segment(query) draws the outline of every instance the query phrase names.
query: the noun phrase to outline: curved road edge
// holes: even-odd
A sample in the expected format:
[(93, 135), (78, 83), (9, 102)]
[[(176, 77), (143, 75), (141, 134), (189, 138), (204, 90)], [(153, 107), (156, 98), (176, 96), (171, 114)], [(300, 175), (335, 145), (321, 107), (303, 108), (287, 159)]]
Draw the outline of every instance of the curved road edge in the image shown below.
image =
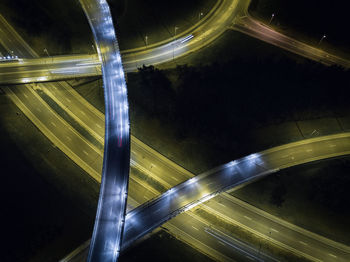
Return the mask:
[(129, 177), (130, 155), (130, 130), (128, 109), (127, 92), (123, 67), (109, 6), (106, 0), (79, 0), (92, 30), (99, 57), (102, 63), (102, 75), (104, 88), (105, 110), (105, 137), (103, 166), (99, 200), (97, 210), (94, 228), (87, 261), (115, 262), (119, 256), (124, 226), (126, 209), (127, 194)]

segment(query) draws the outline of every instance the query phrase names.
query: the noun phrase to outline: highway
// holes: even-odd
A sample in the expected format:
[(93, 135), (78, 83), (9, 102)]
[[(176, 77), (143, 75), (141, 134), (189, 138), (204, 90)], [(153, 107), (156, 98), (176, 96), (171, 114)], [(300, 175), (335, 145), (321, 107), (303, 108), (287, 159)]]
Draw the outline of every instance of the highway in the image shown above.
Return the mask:
[(69, 56), (54, 56), (49, 58), (19, 59), (19, 61), (5, 62), (0, 62), (0, 84), (18, 84), (34, 82), (42, 82), (64, 80), (76, 78), (95, 76), (102, 76), (101, 67), (101, 63), (97, 55), (71, 55)]
[[(311, 46), (307, 44), (279, 33), (268, 26), (260, 22), (253, 19), (248, 12), (250, 1), (238, 0), (234, 1), (230, 0), (220, 0), (210, 13), (196, 25), (178, 35), (176, 39), (173, 38), (145, 47), (122, 51), (123, 62), (125, 71), (130, 72), (135, 71), (143, 65), (154, 65), (163, 63), (196, 51), (206, 46), (219, 37), (228, 29), (233, 29), (312, 60), (328, 65), (339, 65), (346, 68), (350, 68), (350, 61), (326, 52), (318, 47)], [(23, 59), (23, 61), (6, 63), (1, 61), (0, 68), (0, 83), (5, 84), (54, 81), (81, 77), (96, 76), (101, 75), (100, 63), (96, 56), (90, 55), (78, 55), (74, 56), (64, 56), (43, 58), (32, 61)], [(0, 43), (9, 50), (14, 49), (6, 35), (11, 35), (6, 29), (0, 32)], [(18, 55), (22, 58), (26, 57), (24, 52), (15, 49), (14, 53)], [(5, 23), (4, 18), (0, 15), (0, 23)]]
[[(268, 235), (267, 239), (297, 254), (305, 257), (313, 261), (350, 261), (350, 248), (294, 226), (281, 220), (275, 219), (270, 215), (239, 200), (225, 193), (213, 199), (216, 194), (234, 185), (246, 183), (281, 169), (309, 162), (347, 154), (350, 154), (350, 133), (333, 135), (309, 139), (277, 147), (236, 160), (192, 178), (174, 187), (148, 202), (127, 213), (124, 235), (123, 248), (126, 248), (140, 237), (158, 227), (167, 220), (204, 202), (206, 202), (199, 207), (207, 211), (220, 216), (234, 224), (239, 224), (243, 227), (253, 229), (253, 233), (263, 236)], [(181, 229), (187, 231), (189, 226), (195, 231), (194, 237), (200, 233), (205, 236), (199, 239), (208, 246), (213, 236), (227, 238), (228, 236), (212, 226), (210, 221), (206, 221), (195, 216), (192, 220), (193, 213), (177, 219), (179, 225), (184, 224)], [(225, 255), (220, 260), (226, 260), (231, 257), (229, 245), (225, 244), (220, 250), (221, 256)], [(170, 222), (170, 229), (173, 224), (173, 218)], [(154, 163), (155, 167), (159, 165), (159, 161)], [(168, 170), (175, 169), (169, 165)]]
[[(26, 114), (39, 128), (43, 132), (46, 127), (51, 125), (54, 127), (49, 129), (55, 137), (60, 132), (66, 132), (68, 138), (64, 138), (66, 134), (62, 134), (58, 140), (53, 143), (62, 143), (61, 148), (66, 147), (70, 150), (64, 151), (68, 156), (72, 157), (72, 152), (74, 153), (79, 151), (81, 161), (76, 160), (80, 166), (90, 166), (90, 163), (95, 163), (97, 167), (92, 169), (99, 173), (102, 165), (101, 153), (93, 156), (92, 157), (93, 151), (99, 151), (92, 145), (83, 150), (88, 153), (91, 158), (90, 162), (88, 155), (82, 152), (81, 145), (89, 143), (87, 140), (71, 128), (68, 124), (58, 117), (52, 117), (43, 100), (35, 99), (30, 111), (21, 108)], [(86, 119), (90, 119), (91, 122), (95, 122), (95, 126), (88, 124), (92, 130), (99, 129), (101, 121), (103, 127), (103, 122), (98, 115), (103, 115), (96, 113), (96, 109), (95, 109), (76, 93), (73, 89), (63, 82), (59, 83), (65, 87), (57, 86), (57, 83), (52, 84), (59, 90), (55, 91), (57, 94), (61, 93), (62, 98), (62, 103), (66, 104), (72, 101), (65, 109), (78, 119), (85, 119), (80, 121), (84, 124)], [(139, 166), (143, 166), (143, 170), (148, 170), (149, 174), (153, 175), (153, 173), (162, 175), (160, 180), (166, 181), (173, 184), (183, 180), (187, 173), (180, 175), (176, 168), (167, 161), (158, 165), (160, 166), (170, 165), (172, 172), (170, 176), (166, 173), (162, 174), (163, 172), (157, 165), (150, 169), (150, 163), (156, 163), (155, 159), (162, 157), (156, 155), (151, 158), (146, 157), (144, 162), (137, 160)], [(204, 252), (212, 256), (216, 253), (219, 258), (219, 255), (213, 250), (221, 250), (223, 245), (217, 242), (210, 244), (210, 241), (203, 240), (203, 243), (208, 243), (205, 245), (196, 242), (195, 237), (191, 238), (189, 236), (198, 234), (196, 229), (190, 227), (185, 229), (187, 233), (180, 233), (182, 238), (194, 245)], [(132, 191), (139, 195), (141, 200), (140, 204), (153, 195), (143, 187), (139, 185), (135, 178), (131, 178), (130, 184), (130, 188), (136, 188), (140, 190)], [(19, 95), (19, 100), (14, 102), (18, 105), (22, 104), (26, 105), (32, 103), (32, 96), (36, 96), (34, 92), (29, 91), (23, 95)], [(27, 89), (35, 90), (37, 88), (42, 88), (45, 93), (46, 90), (45, 86), (37, 85), (26, 85)], [(185, 232), (180, 229), (184, 223), (179, 223), (177, 228), (173, 226), (171, 227), (172, 232)], [(59, 132), (50, 122), (51, 117), (56, 122), (52, 122), (57, 126), (67, 126), (68, 131), (61, 127)], [(17, 97), (18, 93), (22, 93), (23, 90), (16, 89), (13, 97)], [(136, 154), (144, 154), (137, 149), (131, 158), (134, 159)], [(81, 103), (75, 108), (73, 108), (74, 101), (78, 101)], [(229, 255), (233, 252), (230, 248), (225, 248), (230, 250)], [(74, 144), (69, 140), (73, 138)], [(208, 248), (207, 244), (212, 246), (212, 248)], [(176, 220), (184, 215), (181, 215), (174, 220)], [(188, 218), (182, 221), (189, 221)], [(35, 118), (40, 121), (35, 122)], [(136, 144), (132, 143), (132, 148)], [(54, 115), (55, 115), (55, 112), (50, 112)], [(55, 139), (50, 138), (52, 142)], [(218, 198), (216, 198), (210, 201), (211, 202)], [(53, 88), (49, 90), (53, 92)], [(100, 133), (100, 137), (104, 135)], [(88, 174), (92, 174), (91, 170)], [(85, 116), (82, 112), (83, 112), (87, 115)], [(24, 47), (24, 53), (26, 50)], [(28, 96), (28, 99), (24, 96)], [(86, 168), (85, 170), (90, 170)]]
[(350, 61), (334, 55), (327, 52), (319, 48), (309, 45), (280, 33), (276, 31), (264, 24), (260, 22), (255, 20), (247, 13), (245, 16), (238, 18), (231, 28), (235, 30), (253, 37), (291, 52), (307, 58), (314, 61), (319, 62), (328, 66), (335, 65), (341, 66), (345, 68), (350, 68)]
[[(158, 227), (166, 221), (175, 216), (198, 205), (214, 197), (221, 192), (245, 183), (255, 180), (284, 168), (313, 161), (346, 154), (350, 154), (350, 139), (349, 134), (346, 134), (317, 138), (289, 144), (250, 155), (246, 157), (236, 160), (192, 178), (170, 189), (158, 197), (129, 212), (126, 218), (127, 220), (124, 233), (123, 247), (127, 247), (134, 242), (140, 237)], [(308, 250), (312, 257), (321, 260), (329, 254), (335, 254), (337, 257), (337, 261), (350, 261), (350, 253), (328, 247), (321, 243), (307, 241), (308, 245), (300, 244), (300, 240), (293, 248), (299, 251)], [(279, 242), (290, 246), (295, 236), (290, 234), (284, 235), (278, 234)], [(255, 222), (254, 217), (247, 217), (251, 228), (256, 228), (259, 224)], [(225, 213), (224, 209), (219, 213)]]
[(103, 164), (99, 197), (94, 227), (87, 261), (115, 262), (118, 258), (122, 241), (125, 219), (129, 178), (130, 152), (130, 134), (129, 113), (126, 82), (120, 52), (108, 3), (104, 0), (80, 0), (81, 5), (88, 20), (93, 33), (97, 51), (101, 62), (103, 85), (104, 89), (105, 111), (105, 134)]

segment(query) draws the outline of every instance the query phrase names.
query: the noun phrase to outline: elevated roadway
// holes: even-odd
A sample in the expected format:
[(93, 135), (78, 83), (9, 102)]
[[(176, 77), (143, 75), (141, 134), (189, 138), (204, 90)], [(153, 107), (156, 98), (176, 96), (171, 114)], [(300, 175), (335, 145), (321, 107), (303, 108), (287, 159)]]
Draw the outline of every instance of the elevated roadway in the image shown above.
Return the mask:
[[(219, 0), (211, 12), (196, 25), (180, 34), (176, 37), (145, 47), (122, 51), (124, 67), (126, 72), (134, 71), (143, 65), (155, 65), (170, 61), (198, 50), (206, 46), (219, 37), (228, 29), (232, 29), (243, 33), (279, 47), (312, 60), (328, 65), (338, 65), (346, 68), (350, 68), (350, 61), (326, 52), (316, 46), (312, 46), (282, 34), (274, 30), (267, 25), (254, 19), (249, 15), (248, 10), (251, 1), (239, 0)], [(44, 58), (38, 59), (32, 62), (25, 59), (23, 61), (6, 63), (0, 64), (0, 84), (7, 84), (64, 80), (73, 78), (93, 76), (97, 76), (101, 75), (101, 71), (99, 61), (96, 56), (86, 55), (79, 55), (75, 56), (68, 56)], [(11, 51), (12, 45), (8, 42), (7, 37), (8, 31), (4, 30), (0, 32), (1, 37), (0, 42)], [(20, 50), (13, 52), (24, 58), (25, 53)], [(1, 15), (0, 23), (6, 23)]]
[(125, 219), (127, 195), (129, 176), (130, 152), (130, 138), (129, 134), (130, 130), (129, 123), (127, 91), (122, 63), (111, 14), (108, 4), (105, 0), (79, 0), (87, 17), (92, 30), (99, 58), (101, 62), (105, 107), (105, 133), (102, 175), (99, 198), (93, 233), (91, 240), (88, 261), (115, 262), (119, 255), (122, 238)]
[[(61, 142), (70, 150), (74, 153), (80, 152), (79, 158), (83, 160), (77, 163), (81, 166), (83, 162), (87, 166), (96, 164), (97, 173), (99, 173), (98, 166), (101, 168), (102, 159), (101, 154), (92, 155), (98, 150), (91, 145), (86, 148), (87, 155), (81, 150), (81, 146), (87, 143), (86, 139), (79, 138), (79, 134), (74, 134), (68, 123), (63, 124), (63, 120), (58, 117), (56, 121), (52, 122), (56, 125), (50, 124), (51, 117), (46, 116), (47, 111), (44, 101), (37, 99), (33, 105), (30, 110), (24, 111), (32, 119), (36, 116), (44, 126), (49, 127), (53, 135), (59, 135), (55, 126), (67, 125), (67, 130), (61, 128), (59, 133), (63, 133), (61, 137), (54, 144)], [(77, 119), (81, 119), (80, 123), (88, 125), (91, 130), (95, 130), (103, 139), (103, 134), (100, 134), (101, 126), (101, 122), (103, 128), (103, 114), (101, 119), (101, 115), (93, 108), (70, 87), (61, 82), (59, 87), (56, 83), (51, 84), (56, 88), (49, 89), (54, 93), (53, 97), (60, 94), (63, 103), (67, 105), (66, 110)], [(183, 227), (185, 221), (199, 229), (203, 223), (198, 219), (191, 222), (196, 217), (187, 213), (173, 219), (173, 223), (183, 216), (187, 216), (176, 225), (167, 223), (172, 231), (181, 234), (181, 238), (184, 239), (204, 252), (215, 257), (223, 257), (223, 254), (227, 254), (227, 257), (233, 257), (232, 248), (224, 246), (217, 241), (209, 241), (209, 237), (203, 239), (201, 243), (196, 242), (196, 236), (200, 233), (191, 226)], [(155, 160), (161, 156), (146, 157), (144, 162), (140, 161), (141, 155), (138, 159), (133, 155), (139, 165), (143, 170), (148, 169), (149, 174), (162, 181), (174, 185), (188, 176), (188, 172), (181, 175), (179, 171), (174, 171), (174, 165), (167, 162), (163, 165), (165, 169), (167, 165), (171, 167), (169, 173), (157, 169), (161, 164), (149, 168), (151, 163), (159, 163)], [(156, 194), (148, 191), (138, 184), (142, 181), (131, 179), (131, 187), (139, 189), (132, 192), (133, 198), (138, 198), (140, 203)], [(15, 103), (18, 105), (23, 104), (27, 105), (31, 103), (34, 93), (30, 91), (23, 95), (21, 91), (17, 90), (14, 95), (19, 95), (20, 99)], [(227, 212), (229, 212), (232, 218), (235, 213), (225, 202)], [(239, 223), (244, 226), (244, 219), (247, 220), (244, 216), (250, 217), (253, 215), (249, 214), (241, 215), (242, 219)], [(135, 154), (145, 154), (145, 152), (137, 149)], [(36, 88), (32, 85), (28, 85), (28, 90), (33, 90)], [(64, 151), (71, 157), (73, 155), (68, 151)], [(75, 102), (79, 102), (78, 106), (74, 107)], [(208, 202), (210, 203), (220, 197), (220, 196)], [(55, 117), (55, 112), (51, 112), (53, 117)], [(221, 205), (215, 203), (215, 206), (220, 207)], [(38, 123), (39, 130), (43, 130)], [(90, 122), (96, 122), (91, 126)], [(253, 230), (251, 227), (247, 226), (248, 229)], [(214, 250), (221, 250), (219, 253)], [(270, 237), (273, 239), (275, 234)], [(70, 142), (72, 138), (74, 143)], [(24, 48), (23, 53), (27, 49)], [(262, 223), (261, 227), (265, 227)], [(262, 234), (266, 235), (266, 232)], [(205, 223), (210, 224), (210, 222)]]
[[(247, 209), (253, 210), (246, 204), (225, 193), (217, 199), (209, 200), (224, 190), (253, 181), (264, 176), (285, 168), (318, 160), (350, 154), (350, 132), (334, 135), (309, 139), (277, 147), (236, 160), (192, 178), (172, 188), (155, 198), (132, 210), (127, 214), (122, 249), (127, 248), (139, 238), (158, 227), (168, 220), (203, 203), (204, 210), (210, 210), (215, 214), (224, 214), (227, 220), (233, 220), (244, 221), (243, 224), (247, 224), (261, 235), (268, 233), (272, 242), (298, 255), (303, 256), (312, 261), (350, 261), (350, 248), (346, 246), (324, 238), (310, 232), (307, 233), (288, 223), (279, 220), (273, 221), (270, 215), (260, 211), (241, 215), (241, 210)], [(204, 240), (210, 236), (225, 242), (228, 237), (225, 233), (219, 231), (204, 222), (203, 228)], [(184, 225), (189, 224), (198, 230), (191, 220), (183, 221)]]

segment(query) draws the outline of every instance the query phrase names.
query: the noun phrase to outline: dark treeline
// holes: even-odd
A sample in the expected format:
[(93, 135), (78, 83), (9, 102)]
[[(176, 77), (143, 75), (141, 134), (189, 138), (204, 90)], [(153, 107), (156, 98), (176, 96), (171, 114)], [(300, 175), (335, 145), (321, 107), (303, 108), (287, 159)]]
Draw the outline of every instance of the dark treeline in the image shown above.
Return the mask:
[(131, 102), (141, 106), (147, 113), (168, 123), (175, 122), (180, 138), (189, 135), (205, 139), (213, 139), (222, 144), (236, 136), (244, 137), (245, 133), (253, 128), (270, 124), (277, 124), (285, 121), (302, 120), (328, 116), (338, 116), (344, 114), (349, 107), (348, 98), (349, 80), (349, 72), (337, 67), (326, 67), (320, 64), (310, 61), (299, 64), (288, 58), (259, 61), (258, 57), (255, 61), (233, 60), (227, 63), (197, 67), (179, 66), (175, 69), (168, 71), (161, 71), (152, 66), (140, 68), (139, 73), (129, 78), (138, 80), (137, 87), (129, 86)]
[(343, 214), (350, 214), (349, 206), (350, 204), (350, 195), (348, 189), (350, 185), (350, 163), (348, 159), (340, 159), (335, 161), (334, 161), (328, 166), (321, 169), (319, 175), (315, 177), (310, 177), (308, 182), (311, 186), (309, 187), (308, 196), (311, 200), (315, 201), (322, 206), (329, 209), (336, 213)]

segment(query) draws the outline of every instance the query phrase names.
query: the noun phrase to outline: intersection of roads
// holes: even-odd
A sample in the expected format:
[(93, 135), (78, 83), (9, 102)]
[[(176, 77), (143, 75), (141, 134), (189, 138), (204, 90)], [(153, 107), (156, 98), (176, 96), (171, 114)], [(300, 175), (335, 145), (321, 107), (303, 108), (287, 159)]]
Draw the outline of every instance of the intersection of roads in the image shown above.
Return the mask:
[[(146, 202), (147, 208), (152, 208), (156, 214), (164, 214), (163, 219), (148, 217), (151, 222), (142, 234), (138, 233), (136, 238), (150, 231), (178, 213), (185, 212), (163, 225), (169, 231), (216, 260), (225, 261), (237, 260), (242, 261), (275, 261), (275, 259), (256, 250), (212, 226), (211, 220), (200, 217), (189, 209), (195, 206), (219, 217), (232, 224), (238, 225), (290, 251), (314, 261), (349, 261), (350, 248), (285, 222), (237, 199), (226, 193), (216, 194), (234, 185), (234, 181), (223, 179), (200, 179), (164, 157), (134, 137), (131, 137), (131, 166), (155, 179), (158, 183), (171, 190), (162, 194), (144, 181), (131, 173), (129, 184), (128, 211), (125, 227), (125, 240), (133, 221), (139, 221), (150, 214), (139, 212), (144, 206), (131, 210), (148, 200), (156, 198), (156, 205)], [(42, 132), (58, 147), (93, 178), (100, 182), (103, 158), (104, 132), (104, 115), (85, 100), (67, 82), (37, 83), (52, 80), (67, 79), (71, 77), (101, 75), (101, 63), (99, 57), (86, 55), (45, 58), (39, 58), (35, 53), (5, 20), (1, 15), (0, 24), (1, 43), (4, 47), (17, 53), (24, 59), (20, 62), (0, 65), (0, 83), (27, 83), (19, 86), (7, 86), (2, 88), (10, 98)], [(176, 39), (145, 49), (124, 52), (123, 57), (125, 71), (133, 71), (142, 64), (153, 64), (162, 63), (197, 50), (211, 42), (228, 29), (232, 28), (309, 58), (327, 64), (338, 64), (348, 68), (349, 62), (279, 34), (248, 16), (247, 9), (250, 1), (233, 1), (223, 0), (218, 2), (212, 14), (190, 32), (185, 32)], [(293, 148), (288, 145), (266, 151), (276, 157), (266, 158), (266, 153), (254, 154), (246, 158), (219, 168), (220, 172), (209, 172), (209, 174), (221, 174), (223, 178), (227, 178), (225, 171), (235, 168), (235, 172), (228, 172), (230, 177), (235, 176), (243, 183), (246, 178), (255, 179), (251, 172), (264, 175), (289, 166), (325, 158), (349, 154), (350, 134), (339, 135), (302, 141)], [(77, 131), (69, 120), (62, 117), (50, 106), (53, 100), (91, 136), (87, 137)], [(87, 255), (88, 241), (77, 251), (62, 261), (78, 261)], [(172, 187), (182, 182), (182, 191)], [(176, 204), (169, 205), (168, 200), (176, 200)], [(188, 35), (195, 36), (187, 42)], [(178, 194), (182, 199), (171, 196)], [(241, 168), (238, 163), (245, 163)], [(187, 190), (193, 187), (198, 190)]]

